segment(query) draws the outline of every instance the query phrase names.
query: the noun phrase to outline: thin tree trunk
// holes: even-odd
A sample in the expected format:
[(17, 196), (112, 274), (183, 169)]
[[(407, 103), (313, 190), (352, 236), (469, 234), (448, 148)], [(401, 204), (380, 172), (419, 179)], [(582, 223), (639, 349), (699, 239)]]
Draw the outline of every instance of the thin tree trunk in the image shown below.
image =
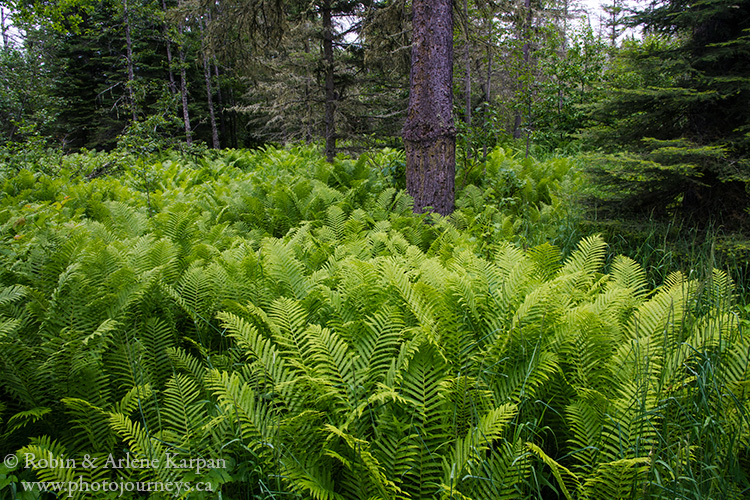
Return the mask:
[(207, 98), (207, 102), (209, 113), (210, 124), (212, 133), (212, 147), (215, 149), (220, 149), (219, 133), (218, 130), (215, 115), (215, 110), (212, 93), (210, 65), (204, 53), (203, 66), (204, 64), (204, 77), (206, 86)]
[(489, 112), (491, 105), (492, 62), (493, 55), (492, 50), (492, 20), (489, 20), (488, 25), (487, 64), (485, 95), (485, 103), (486, 103), (483, 116), (483, 128), (485, 132), (485, 138), (483, 148), (483, 160), (486, 160), (488, 152), (488, 140)]
[(322, 10), (323, 32), (323, 51), (325, 70), (325, 108), (324, 117), (325, 139), (325, 155), (328, 162), (332, 162), (335, 155), (336, 146), (335, 127), (335, 105), (336, 97), (334, 81), (333, 29), (331, 0), (324, 0)]
[(136, 122), (138, 117), (134, 87), (134, 72), (133, 55), (132, 44), (129, 5), (127, 0), (123, 0), (125, 30), (126, 38), (126, 54), (128, 79), (127, 86), (131, 109), (133, 122)]
[[(171, 94), (176, 94), (177, 90), (173, 67), (173, 56), (171, 48), (171, 41), (168, 26), (166, 22), (163, 23), (162, 30), (166, 45), (166, 51), (168, 66), (169, 86)], [(166, 0), (161, 1), (163, 12), (167, 12)]]
[(226, 134), (226, 122), (224, 110), (224, 100), (222, 94), (221, 86), (220, 73), (218, 65), (216, 61), (216, 57), (214, 55), (213, 62), (214, 73), (216, 85), (217, 104), (217, 108), (219, 115), (220, 121), (220, 137), (225, 138), (225, 145), (227, 141)]
[(469, 21), (468, 0), (464, 0), (463, 12), (464, 16), (464, 47), (465, 69), (465, 81), (464, 85), (465, 99), (465, 122), (467, 127), (471, 127), (472, 119), (471, 92), (471, 60), (469, 34)]
[(209, 60), (209, 49), (205, 46), (204, 31), (204, 25), (200, 24), (203, 49), (203, 59), (204, 77), (207, 95), (207, 101), (212, 137), (212, 145), (213, 149), (220, 149), (219, 135), (215, 115), (215, 111), (213, 99), (213, 92), (211, 80), (211, 70)]
[(5, 12), (4, 8), (0, 7), (0, 28), (2, 36), (3, 46), (4, 50), (8, 49), (10, 45), (9, 38), (5, 22)]
[(190, 121), (188, 103), (188, 94), (184, 46), (183, 33), (183, 24), (181, 21), (178, 26), (179, 33), (181, 39), (178, 54), (180, 65), (180, 89), (183, 115), (183, 119), (185, 131), (186, 143), (188, 146), (192, 146), (192, 131)]
[[(533, 13), (531, 7), (531, 0), (524, 0), (525, 18), (522, 34), (524, 43), (522, 48), (523, 60), (522, 77), (519, 82), (525, 101), (529, 99), (530, 87), (530, 57), (531, 49), (530, 45), (531, 33), (531, 26), (533, 19)], [(515, 139), (520, 139), (522, 132), (521, 128), (523, 121), (522, 113), (520, 109), (516, 111), (513, 135)]]
[(430, 206), (432, 211), (445, 215), (452, 213), (454, 205), (455, 161), (455, 146), (456, 134), (452, 113), (453, 13), (451, 0), (413, 0), (412, 45), (409, 102), (403, 133), (406, 157), (406, 179), (407, 191), (414, 199), (414, 211), (420, 213)]

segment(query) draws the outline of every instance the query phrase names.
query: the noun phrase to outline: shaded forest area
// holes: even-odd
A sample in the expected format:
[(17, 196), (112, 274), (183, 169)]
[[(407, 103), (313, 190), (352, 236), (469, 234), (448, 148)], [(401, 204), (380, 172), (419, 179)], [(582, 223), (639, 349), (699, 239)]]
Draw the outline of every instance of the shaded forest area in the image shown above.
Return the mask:
[[(3, 7), (2, 96), (0, 103), (0, 139), (8, 156), (20, 150), (51, 148), (62, 153), (121, 148), (141, 155), (178, 147), (234, 148), (298, 142), (319, 143), (329, 161), (339, 152), (357, 154), (378, 147), (399, 147), (407, 108), (411, 62), (411, 5), (403, 1), (223, 2), (122, 0), (97, 2), (5, 2)], [(602, 6), (593, 19), (577, 4), (569, 1), (465, 2), (453, 4), (453, 102), (459, 145), (459, 170), (482, 162), (492, 147), (512, 144), (525, 155), (592, 153), (585, 163), (599, 186), (592, 201), (611, 213), (663, 218), (679, 212), (697, 224), (710, 223), (733, 229), (746, 226), (748, 154), (748, 9), (746, 1), (666, 2), (629, 6), (620, 0)]]

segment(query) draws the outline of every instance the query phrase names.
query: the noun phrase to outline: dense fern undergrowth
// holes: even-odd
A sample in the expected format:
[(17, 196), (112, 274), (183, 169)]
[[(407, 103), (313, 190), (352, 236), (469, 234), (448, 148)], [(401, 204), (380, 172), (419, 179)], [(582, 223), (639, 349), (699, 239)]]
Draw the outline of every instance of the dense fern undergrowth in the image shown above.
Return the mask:
[[(458, 210), (450, 219), (413, 215), (409, 198), (388, 179), (404, 159), (395, 150), (329, 165), (310, 149), (254, 151), (228, 151), (209, 158), (166, 157), (151, 161), (81, 155), (63, 158), (53, 175), (15, 169), (0, 176), (0, 452), (19, 456), (19, 466), (0, 465), (0, 498), (37, 498), (23, 489), (22, 481), (206, 482), (213, 492), (181, 491), (180, 498), (455, 499), (515, 499), (746, 498), (748, 490), (748, 365), (750, 342), (735, 306), (732, 280), (717, 269), (700, 282), (675, 272), (653, 290), (641, 265), (626, 257), (608, 257), (606, 242), (594, 235), (573, 242), (560, 227), (567, 220), (559, 186), (576, 182), (566, 159), (530, 164), (495, 150), (485, 168), (465, 177)], [(72, 492), (72, 498), (173, 498), (173, 493)], [(84, 467), (86, 456), (100, 465), (117, 458), (149, 461), (146, 467)], [(204, 466), (175, 467), (177, 459)]]

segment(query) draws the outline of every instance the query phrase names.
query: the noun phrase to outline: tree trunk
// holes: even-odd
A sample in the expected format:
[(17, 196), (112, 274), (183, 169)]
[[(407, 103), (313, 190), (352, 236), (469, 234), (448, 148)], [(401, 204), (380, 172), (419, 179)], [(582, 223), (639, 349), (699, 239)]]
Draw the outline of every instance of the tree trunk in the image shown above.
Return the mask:
[(181, 39), (178, 54), (180, 65), (180, 89), (183, 115), (183, 119), (185, 131), (186, 143), (188, 146), (192, 146), (192, 131), (190, 121), (188, 103), (188, 94), (185, 61), (183, 27), (183, 23), (179, 22), (178, 28)]
[(215, 116), (215, 110), (213, 101), (210, 66), (205, 53), (203, 58), (204, 76), (206, 86), (207, 98), (207, 102), (209, 113), (210, 124), (212, 133), (212, 145), (213, 149), (220, 149), (219, 133)]
[(333, 29), (331, 0), (324, 0), (322, 10), (323, 32), (323, 51), (325, 71), (325, 111), (324, 116), (325, 138), (325, 154), (328, 162), (332, 162), (335, 155), (336, 144), (335, 129), (335, 103), (336, 97), (334, 81)]
[(210, 56), (210, 50), (208, 46), (206, 46), (204, 35), (205, 33), (203, 23), (200, 24), (203, 51), (202, 58), (203, 58), (204, 78), (207, 95), (207, 104), (209, 112), (209, 117), (212, 135), (212, 145), (213, 149), (220, 149), (220, 143), (218, 129), (215, 114), (215, 109), (213, 99), (213, 92), (211, 78), (211, 65), (209, 61)]
[[(524, 8), (525, 16), (521, 36), (524, 43), (522, 47), (523, 61), (523, 65), (520, 74), (522, 75), (519, 81), (520, 92), (523, 94), (525, 102), (529, 98), (530, 86), (530, 57), (531, 49), (530, 45), (531, 37), (531, 25), (533, 21), (533, 13), (531, 7), (531, 0), (524, 0)], [(517, 109), (514, 122), (513, 138), (520, 139), (522, 135), (522, 131), (523, 117), (520, 109)]]
[[(171, 41), (167, 22), (165, 21), (162, 27), (163, 34), (166, 45), (166, 51), (168, 66), (169, 87), (171, 94), (176, 94), (177, 90), (173, 67), (173, 56), (171, 48)], [(161, 0), (162, 9), (165, 14), (167, 13), (166, 0)]]
[(134, 87), (134, 69), (130, 18), (128, 0), (123, 0), (124, 18), (126, 41), (126, 47), (127, 71), (128, 75), (127, 88), (131, 109), (133, 122), (137, 122), (137, 111)]
[(488, 26), (487, 63), (486, 83), (485, 92), (485, 106), (483, 116), (484, 142), (483, 149), (483, 160), (486, 160), (488, 152), (488, 146), (487, 144), (489, 132), (489, 115), (491, 107), (491, 95), (492, 73), (493, 54), (492, 51), (492, 34), (493, 36), (492, 20), (489, 19)]
[(420, 213), (430, 206), (432, 211), (445, 215), (451, 214), (454, 208), (455, 148), (456, 133), (452, 113), (453, 12), (451, 0), (413, 0), (413, 25), (409, 103), (403, 133), (406, 156), (406, 179), (407, 191), (414, 199), (414, 211)]
[(0, 7), (0, 28), (2, 36), (3, 46), (4, 51), (9, 48), (10, 44), (5, 22), (5, 12), (4, 8)]
[(471, 59), (469, 33), (469, 21), (468, 0), (464, 0), (463, 10), (464, 18), (464, 47), (465, 69), (465, 80), (464, 84), (465, 100), (465, 122), (468, 128), (472, 123), (471, 87)]
[(224, 100), (222, 94), (221, 86), (220, 71), (217, 63), (217, 59), (214, 55), (213, 62), (214, 74), (216, 83), (217, 105), (220, 121), (220, 137), (225, 139), (225, 144), (227, 144), (227, 139), (226, 120), (224, 110)]

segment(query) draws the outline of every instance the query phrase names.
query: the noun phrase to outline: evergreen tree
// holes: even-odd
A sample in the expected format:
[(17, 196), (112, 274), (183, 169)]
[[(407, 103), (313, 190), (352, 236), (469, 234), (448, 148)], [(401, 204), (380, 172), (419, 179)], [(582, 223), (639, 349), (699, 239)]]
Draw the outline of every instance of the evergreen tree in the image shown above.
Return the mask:
[(605, 158), (592, 169), (617, 206), (667, 214), (672, 208), (701, 220), (715, 219), (719, 222), (735, 225), (745, 223), (748, 202), (747, 183), (750, 179), (750, 75), (750, 1), (706, 0), (671, 0), (655, 4), (637, 16), (637, 22), (643, 24), (650, 37), (640, 45), (632, 43), (619, 60), (614, 82), (618, 86), (593, 114), (599, 125), (590, 131), (595, 143), (611, 151), (625, 149), (631, 154)]

